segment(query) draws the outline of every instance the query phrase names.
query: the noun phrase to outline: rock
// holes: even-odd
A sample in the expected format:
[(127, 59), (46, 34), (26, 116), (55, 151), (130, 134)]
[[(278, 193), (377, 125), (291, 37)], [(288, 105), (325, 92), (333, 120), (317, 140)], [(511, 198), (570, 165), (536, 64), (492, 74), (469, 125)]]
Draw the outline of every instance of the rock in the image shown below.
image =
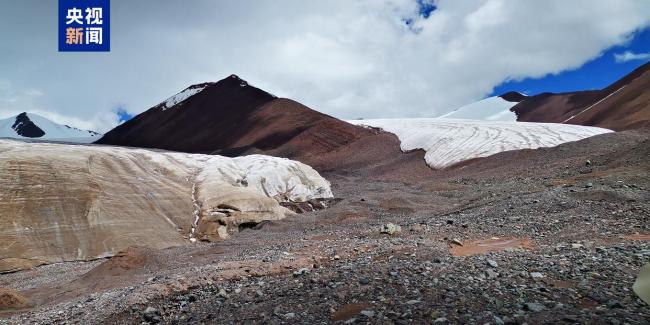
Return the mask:
[(584, 245), (577, 243), (572, 243), (571, 246), (573, 249), (580, 249), (584, 247)]
[(447, 324), (448, 322), (447, 318), (443, 317), (441, 317), (436, 319), (432, 322), (435, 324)]
[(153, 314), (158, 315), (159, 313), (159, 311), (155, 308), (151, 307), (147, 307), (144, 312), (144, 314)]
[(283, 316), (287, 319), (291, 319), (295, 318), (295, 313), (288, 313)]
[(493, 316), (494, 320), (496, 325), (503, 325), (505, 324), (504, 319), (503, 321), (500, 317), (496, 316)]
[(615, 300), (609, 300), (607, 303), (607, 307), (611, 309), (624, 308), (624, 307), (619, 301)]
[(294, 272), (293, 271), (293, 276), (296, 277), (300, 276), (301, 275), (307, 274), (309, 273), (309, 269), (305, 268), (302, 268), (298, 270)]
[(589, 182), (585, 184), (585, 188), (591, 188), (593, 187), (593, 183)]
[(542, 278), (545, 276), (540, 272), (531, 272), (530, 275), (530, 277), (534, 279)]
[(487, 260), (487, 264), (491, 267), (493, 268), (497, 268), (498, 267), (498, 263), (496, 261), (492, 260)]
[(384, 225), (383, 225), (380, 230), (380, 233), (387, 234), (391, 235), (397, 233), (401, 231), (401, 226), (393, 224), (394, 223), (388, 223)]
[(453, 244), (460, 246), (463, 246), (463, 244), (459, 239), (455, 238), (454, 238), (449, 241)]
[(375, 315), (374, 311), (368, 310), (365, 310), (361, 311), (361, 314), (369, 318), (373, 317)]
[(360, 277), (362, 278), (358, 278), (360, 279), (358, 280), (360, 284), (365, 285), (369, 284), (370, 282), (370, 280), (369, 279), (365, 277)]
[(422, 301), (418, 300), (410, 300), (405, 303), (408, 305), (413, 305), (418, 304)]
[(486, 276), (487, 274), (488, 279), (493, 279), (498, 277), (499, 275), (499, 274), (491, 269), (487, 269), (486, 272)]
[(5, 310), (16, 309), (26, 308), (29, 304), (28, 300), (20, 294), (10, 289), (0, 288), (0, 311)]
[(534, 312), (538, 312), (544, 310), (545, 308), (542, 304), (536, 303), (527, 303), (524, 305), (524, 309), (530, 311)]
[(218, 290), (218, 296), (223, 298), (228, 299), (229, 297), (228, 293), (222, 288)]
[(151, 307), (147, 307), (143, 313), (143, 319), (148, 322), (153, 323), (158, 323), (160, 322), (159, 311), (155, 308)]

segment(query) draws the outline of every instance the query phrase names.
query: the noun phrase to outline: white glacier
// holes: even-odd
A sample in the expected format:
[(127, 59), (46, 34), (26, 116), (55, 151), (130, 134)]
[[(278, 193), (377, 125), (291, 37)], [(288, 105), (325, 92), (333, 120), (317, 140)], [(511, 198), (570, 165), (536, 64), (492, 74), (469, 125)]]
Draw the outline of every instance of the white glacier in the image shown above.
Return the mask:
[(396, 119), (349, 120), (353, 124), (379, 128), (396, 135), (400, 139), (402, 151), (408, 151), (422, 148), (425, 152), (425, 159), (428, 165), (437, 169), (444, 168), (469, 159), (489, 156), (503, 151), (523, 149), (533, 149), (543, 147), (552, 147), (566, 142), (575, 141), (596, 135), (611, 132), (611, 130), (593, 127), (563, 124), (496, 121), (486, 121), (436, 118), (406, 118)]

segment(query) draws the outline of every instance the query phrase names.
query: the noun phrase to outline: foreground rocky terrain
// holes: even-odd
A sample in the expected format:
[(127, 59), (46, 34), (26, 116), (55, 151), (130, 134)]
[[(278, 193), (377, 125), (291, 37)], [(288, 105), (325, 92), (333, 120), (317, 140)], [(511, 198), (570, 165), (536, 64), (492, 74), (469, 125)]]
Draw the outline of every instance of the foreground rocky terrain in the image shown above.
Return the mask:
[(650, 261), (650, 163), (650, 131), (642, 130), (605, 134), (552, 148), (505, 152), (485, 158), (468, 161), (445, 170), (404, 168), (423, 160), (422, 152), (407, 153), (395, 161), (359, 168), (355, 163), (321, 174), (332, 182), (332, 191), (341, 201), (324, 210), (305, 213), (243, 229), (224, 242), (187, 245), (165, 249), (131, 248), (110, 259), (54, 264), (0, 276), (2, 321), (6, 323), (253, 323), (483, 323), (498, 324), (523, 323), (644, 324), (650, 322), (650, 308), (633, 293), (631, 287), (641, 266)]

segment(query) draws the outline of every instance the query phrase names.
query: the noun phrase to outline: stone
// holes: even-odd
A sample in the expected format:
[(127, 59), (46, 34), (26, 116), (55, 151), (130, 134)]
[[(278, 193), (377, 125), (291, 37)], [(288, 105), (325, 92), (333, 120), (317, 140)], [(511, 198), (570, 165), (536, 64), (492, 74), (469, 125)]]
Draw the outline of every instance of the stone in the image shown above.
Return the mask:
[(374, 311), (368, 310), (365, 310), (361, 311), (361, 314), (369, 318), (374, 317), (375, 314)]
[(401, 226), (393, 224), (394, 223), (387, 223), (380, 228), (380, 233), (387, 234), (391, 235), (396, 233), (401, 232)]
[(452, 238), (450, 242), (455, 245), (462, 246), (463, 246), (463, 244), (459, 239), (455, 238)]
[(148, 322), (153, 323), (158, 323), (160, 322), (159, 311), (155, 308), (151, 307), (147, 307), (143, 313), (143, 319)]
[(222, 288), (218, 290), (218, 296), (224, 298), (228, 299), (230, 297), (228, 293)]
[(540, 272), (531, 272), (530, 275), (530, 277), (534, 279), (542, 278), (545, 276)]
[(358, 278), (360, 279), (358, 280), (360, 284), (365, 285), (369, 284), (370, 282), (370, 280), (369, 279), (365, 277), (360, 277), (362, 278)]
[(10, 289), (0, 288), (0, 311), (4, 310), (19, 309), (27, 307), (29, 303), (27, 299), (16, 291)]
[(448, 322), (447, 318), (443, 317), (438, 317), (440, 318), (436, 318), (433, 322), (435, 324), (447, 324)]
[(302, 268), (298, 270), (294, 272), (293, 271), (293, 276), (296, 277), (307, 274), (310, 272), (309, 269), (305, 268)]
[(524, 309), (530, 311), (534, 312), (538, 312), (544, 310), (545, 308), (542, 304), (536, 303), (527, 303), (524, 305)]
[(624, 307), (619, 301), (615, 300), (609, 300), (607, 303), (607, 307), (611, 309), (624, 308)]
[(492, 260), (487, 260), (487, 264), (491, 267), (493, 268), (497, 268), (498, 267), (498, 263), (496, 261)]

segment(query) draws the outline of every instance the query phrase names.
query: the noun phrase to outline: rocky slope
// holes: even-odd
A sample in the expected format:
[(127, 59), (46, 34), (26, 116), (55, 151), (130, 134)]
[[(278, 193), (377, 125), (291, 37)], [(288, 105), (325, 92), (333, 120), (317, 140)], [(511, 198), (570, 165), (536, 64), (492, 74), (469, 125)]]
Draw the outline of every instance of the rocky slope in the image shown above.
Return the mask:
[(582, 91), (556, 94), (552, 93), (544, 93), (528, 98), (510, 109), (516, 113), (518, 121), (563, 123), (602, 127), (618, 131), (642, 127), (650, 125), (650, 73), (650, 62), (638, 68), (630, 74), (601, 90)]
[(0, 138), (34, 139), (43, 140), (82, 143), (89, 143), (97, 140), (102, 136), (98, 132), (82, 130), (65, 125), (57, 124), (43, 117), (36, 114), (23, 112), (15, 116), (5, 119), (0, 119)]
[(197, 240), (220, 240), (230, 236), (241, 227), (252, 226), (264, 220), (279, 220), (292, 213), (279, 203), (303, 202), (333, 197), (328, 182), (309, 166), (286, 159), (257, 155), (232, 159), (218, 156), (198, 155), (112, 147), (34, 143), (0, 140), (0, 272), (13, 271), (47, 263), (93, 259), (111, 255), (130, 246), (140, 246), (158, 248), (187, 244)]

